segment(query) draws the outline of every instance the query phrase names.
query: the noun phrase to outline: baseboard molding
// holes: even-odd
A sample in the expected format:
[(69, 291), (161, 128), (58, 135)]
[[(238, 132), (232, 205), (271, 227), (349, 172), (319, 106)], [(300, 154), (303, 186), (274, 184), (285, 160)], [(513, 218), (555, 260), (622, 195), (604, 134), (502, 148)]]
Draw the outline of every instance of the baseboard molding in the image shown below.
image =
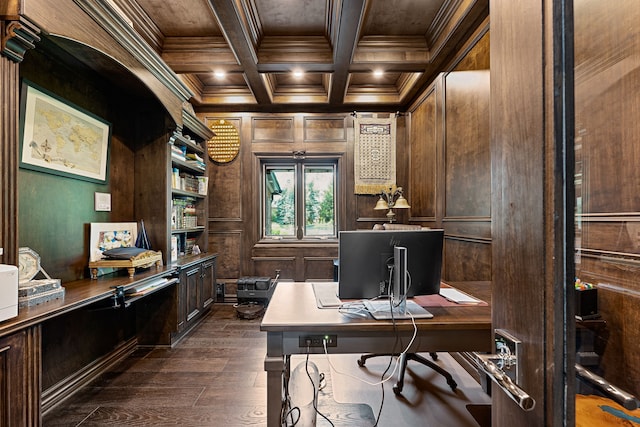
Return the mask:
[(137, 347), (137, 338), (133, 337), (120, 345), (111, 352), (60, 381), (42, 392), (42, 405), (41, 409), (43, 415), (70, 397), (75, 393), (132, 353)]

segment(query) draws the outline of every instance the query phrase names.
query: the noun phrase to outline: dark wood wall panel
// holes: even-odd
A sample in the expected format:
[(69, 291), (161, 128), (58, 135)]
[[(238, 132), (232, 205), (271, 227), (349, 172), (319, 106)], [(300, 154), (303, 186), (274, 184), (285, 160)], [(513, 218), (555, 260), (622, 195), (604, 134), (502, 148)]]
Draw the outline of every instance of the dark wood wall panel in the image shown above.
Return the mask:
[[(580, 238), (582, 249), (606, 252), (615, 252), (615, 254), (610, 254), (612, 258), (619, 257), (640, 259), (640, 218), (640, 214), (629, 214), (621, 217), (609, 216), (599, 216), (595, 218), (582, 216), (580, 219), (581, 223), (581, 229), (578, 234)], [(629, 283), (630, 286), (638, 286), (637, 290), (640, 290), (640, 283)]]
[(408, 197), (411, 207), (411, 219), (419, 221), (434, 221), (436, 216), (437, 170), (438, 148), (441, 144), (440, 140), (442, 136), (440, 120), (442, 116), (439, 105), (441, 101), (440, 97), (441, 85), (439, 80), (430, 88), (421, 104), (411, 114), (411, 120), (409, 144), (410, 155), (409, 160), (409, 182)]
[[(411, 110), (409, 166), (410, 200), (411, 208), (409, 222), (445, 229), (445, 243), (443, 276), (444, 280), (491, 280), (491, 167), (489, 125), (489, 70), (465, 70), (441, 75), (426, 92), (421, 101)], [(486, 53), (486, 49), (479, 48), (471, 51)], [(488, 35), (479, 39), (486, 42)], [(472, 60), (467, 66), (476, 62)]]
[(304, 117), (304, 142), (330, 141), (345, 142), (347, 141), (346, 123), (346, 118), (342, 117)]
[(491, 220), (490, 216), (485, 218), (447, 218), (443, 221), (443, 225), (446, 235), (454, 237), (466, 236), (466, 237), (490, 241), (491, 237)]
[(20, 80), (18, 76), (19, 65), (3, 56), (0, 59), (0, 102), (3, 107), (0, 112), (0, 163), (2, 167), (0, 171), (0, 244), (2, 251), (0, 255), (0, 262), (14, 265), (18, 264), (18, 247), (17, 224), (18, 208), (17, 177), (18, 163), (19, 106)]
[[(209, 217), (217, 220), (234, 221), (239, 221), (242, 217), (242, 197), (243, 185), (248, 184), (242, 180), (243, 166), (241, 159), (241, 152), (235, 159), (228, 163), (215, 163), (208, 159), (209, 165), (208, 171), (209, 181), (208, 191), (209, 193)], [(224, 119), (234, 125), (240, 133), (242, 129), (242, 120), (239, 118), (233, 118), (225, 117)], [(204, 121), (207, 126), (211, 126), (219, 117), (206, 117)], [(240, 149), (242, 152), (246, 143), (241, 134)]]
[(272, 257), (252, 257), (251, 259), (253, 267), (253, 276), (266, 277), (275, 277), (275, 271), (280, 269), (280, 277), (283, 279), (293, 279), (297, 281), (302, 281), (296, 277), (296, 264), (297, 256), (274, 256)]
[[(312, 280), (331, 280), (333, 276), (333, 261), (338, 255), (337, 245), (329, 243), (317, 244), (294, 243), (290, 245), (282, 244), (269, 244), (265, 243), (254, 246), (252, 257), (253, 275), (273, 276), (275, 269), (281, 269), (281, 278), (299, 281)], [(282, 268), (277, 266), (282, 264)]]
[(294, 143), (294, 117), (275, 117), (271, 118), (259, 117), (252, 117), (252, 142), (283, 142)]
[(640, 10), (634, 0), (622, 0), (613, 8), (599, 2), (581, 2), (575, 6), (575, 90), (576, 152), (577, 240), (576, 275), (583, 280), (597, 283), (599, 311), (607, 326), (599, 335), (597, 352), (602, 357), (597, 367), (607, 380), (633, 394), (640, 395), (640, 283), (637, 277), (640, 266), (640, 171), (636, 163), (640, 156), (640, 123), (637, 116), (640, 111), (640, 63), (636, 60), (640, 45), (640, 30), (637, 25), (640, 20)]
[(490, 66), (490, 33), (487, 27), (483, 27), (480, 32), (484, 31), (480, 38), (466, 54), (462, 60), (458, 63), (454, 69), (454, 71), (478, 70), (489, 70)]
[(463, 217), (490, 216), (491, 210), (491, 174), (489, 140), (489, 70), (478, 70), (476, 71), (458, 71), (447, 74), (445, 81), (446, 93), (445, 111), (446, 133), (445, 156), (446, 181), (445, 194), (445, 216)]
[(304, 274), (305, 280), (329, 280), (333, 278), (333, 261), (338, 257), (337, 251), (333, 257), (304, 257)]
[(446, 237), (444, 245), (444, 256), (443, 274), (446, 280), (455, 281), (480, 280), (491, 281), (491, 241), (460, 237)]
[(216, 231), (216, 223), (210, 222), (209, 230), (209, 252), (218, 253), (217, 262), (217, 268), (216, 273), (217, 277), (222, 279), (229, 278), (236, 279), (241, 276), (242, 238), (243, 234), (242, 230), (226, 231)]

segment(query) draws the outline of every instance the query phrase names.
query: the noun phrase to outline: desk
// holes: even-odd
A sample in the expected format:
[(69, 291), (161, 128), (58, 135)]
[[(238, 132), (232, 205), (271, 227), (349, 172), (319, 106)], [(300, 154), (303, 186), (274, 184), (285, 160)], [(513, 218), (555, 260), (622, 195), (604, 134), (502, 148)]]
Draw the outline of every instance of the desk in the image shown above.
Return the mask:
[[(290, 355), (295, 354), (306, 354), (307, 348), (299, 345), (301, 336), (332, 334), (337, 337), (336, 346), (327, 348), (329, 353), (382, 353), (391, 351), (397, 336), (391, 321), (377, 321), (367, 317), (341, 314), (335, 309), (317, 309), (311, 283), (280, 282), (277, 286), (262, 320), (261, 330), (267, 332), (267, 353), (265, 359), (265, 370), (267, 374), (267, 426), (279, 426), (284, 386), (290, 375)], [(431, 319), (416, 319), (418, 334), (410, 352), (460, 352), (471, 351), (490, 352), (492, 348), (490, 282), (455, 282), (450, 284), (489, 303), (481, 306), (427, 307), (435, 316)], [(407, 344), (414, 331), (411, 320), (397, 321), (397, 331)], [(312, 347), (310, 353), (324, 353), (323, 347)]]
[[(139, 345), (171, 345), (184, 336), (206, 311), (205, 299), (212, 300), (215, 278), (215, 261), (217, 254), (210, 253), (184, 258), (173, 264), (137, 272), (133, 278), (118, 272), (95, 279), (85, 279), (64, 283), (65, 291), (64, 298), (55, 299), (41, 304), (20, 309), (17, 317), (0, 322), (0, 359), (4, 364), (0, 374), (0, 397), (13, 405), (0, 405), (0, 425), (41, 426), (42, 414), (55, 406), (131, 352)], [(154, 283), (155, 287), (141, 296), (126, 297), (124, 304), (114, 310), (114, 288), (121, 287), (125, 290)], [(205, 277), (197, 273), (189, 275), (195, 280), (176, 281), (175, 275), (202, 270), (209, 264)], [(196, 315), (190, 316), (190, 308), (197, 303)], [(180, 322), (185, 325), (181, 331)]]

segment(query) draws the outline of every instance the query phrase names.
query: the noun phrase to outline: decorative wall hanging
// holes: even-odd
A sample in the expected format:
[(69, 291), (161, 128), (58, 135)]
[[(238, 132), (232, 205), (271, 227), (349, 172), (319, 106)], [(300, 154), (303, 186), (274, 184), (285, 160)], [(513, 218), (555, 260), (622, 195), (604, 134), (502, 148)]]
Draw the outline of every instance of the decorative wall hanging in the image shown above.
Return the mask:
[(216, 134), (212, 138), (207, 141), (207, 148), (208, 154), (211, 160), (218, 163), (228, 163), (235, 159), (239, 151), (240, 144), (240, 140), (238, 131), (234, 125), (228, 121), (221, 119), (220, 120), (216, 120), (210, 125), (210, 129)]
[(21, 125), (21, 148), (20, 167), (104, 184), (107, 178), (108, 148), (110, 137), (110, 124), (94, 115), (30, 83), (25, 81), (22, 98)]
[(355, 133), (354, 162), (354, 170), (355, 194), (378, 194), (396, 184), (396, 116), (392, 114), (386, 118), (368, 118), (360, 117), (356, 114), (354, 121)]

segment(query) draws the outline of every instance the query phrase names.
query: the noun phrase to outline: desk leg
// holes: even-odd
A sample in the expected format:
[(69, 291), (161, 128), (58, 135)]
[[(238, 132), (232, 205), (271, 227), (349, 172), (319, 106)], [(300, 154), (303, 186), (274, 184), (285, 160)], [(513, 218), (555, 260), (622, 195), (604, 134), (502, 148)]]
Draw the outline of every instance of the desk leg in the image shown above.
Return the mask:
[(284, 355), (283, 337), (282, 333), (272, 332), (267, 332), (267, 352), (264, 365), (267, 376), (267, 427), (282, 427), (282, 418), (283, 404), (285, 397), (285, 391), (288, 384), (290, 373), (290, 355)]
[(283, 381), (284, 367), (284, 357), (270, 357), (268, 356), (264, 358), (264, 370), (267, 371), (267, 427), (281, 427), (280, 419), (282, 411), (282, 406), (284, 385)]

